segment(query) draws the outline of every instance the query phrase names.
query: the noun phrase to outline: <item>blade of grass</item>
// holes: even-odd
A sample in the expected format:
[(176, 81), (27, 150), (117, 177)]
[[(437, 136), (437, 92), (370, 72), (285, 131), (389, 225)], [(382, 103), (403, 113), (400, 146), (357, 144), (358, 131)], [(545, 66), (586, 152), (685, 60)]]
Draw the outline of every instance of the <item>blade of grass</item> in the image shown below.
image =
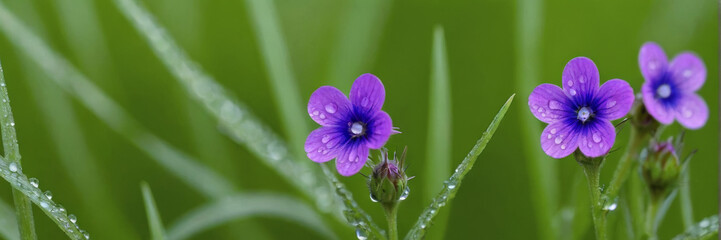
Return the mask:
[[(21, 54), (19, 58), (25, 71), (27, 81), (24, 81), (32, 91), (32, 95), (44, 116), (43, 120), (57, 150), (58, 158), (64, 167), (68, 177), (72, 182), (77, 192), (90, 192), (94, 194), (79, 194), (82, 204), (88, 208), (89, 217), (95, 221), (87, 226), (96, 230), (100, 238), (111, 237), (103, 234), (113, 233), (112, 236), (124, 239), (135, 239), (139, 238), (122, 213), (115, 200), (110, 195), (106, 182), (101, 178), (102, 174), (87, 146), (82, 129), (79, 125), (75, 115), (73, 107), (68, 97), (59, 89), (45, 86), (43, 80), (49, 78), (37, 70), (31, 59)], [(43, 36), (46, 31), (32, 1), (18, 1), (9, 6), (13, 12), (22, 16), (29, 25), (34, 26), (38, 35)], [(84, 16), (82, 12), (87, 11), (83, 6), (76, 9), (78, 16)], [(90, 49), (94, 44), (86, 45)], [(91, 64), (91, 68), (100, 67)], [(75, 34), (80, 34), (79, 32), (71, 31)], [(67, 3), (59, 3), (60, 6)]]
[(112, 129), (128, 139), (137, 147), (149, 155), (161, 165), (177, 176), (187, 184), (208, 197), (221, 197), (234, 192), (234, 188), (230, 183), (188, 156), (168, 144), (142, 127), (125, 111), (76, 69), (64, 59), (50, 49), (47, 44), (31, 32), (10, 12), (0, 3), (0, 29), (16, 47), (38, 64), (55, 83), (72, 96), (76, 98)]
[(135, 26), (146, 38), (154, 51), (181, 83), (197, 101), (203, 104), (212, 116), (216, 117), (228, 135), (239, 144), (244, 145), (270, 168), (277, 171), (289, 182), (300, 190), (308, 197), (315, 200), (318, 209), (325, 212), (335, 209), (328, 183), (329, 179), (333, 183), (337, 195), (345, 205), (346, 211), (346, 217), (349, 223), (364, 230), (369, 228), (376, 238), (384, 238), (380, 231), (368, 215), (359, 208), (343, 185), (336, 177), (324, 164), (320, 165), (327, 179), (320, 174), (316, 174), (313, 168), (305, 164), (300, 164), (294, 160), (284, 142), (273, 132), (256, 118), (248, 108), (236, 100), (220, 85), (209, 76), (198, 66), (188, 58), (185, 54), (145, 10), (132, 0), (115, 0), (118, 7)]
[[(424, 175), (425, 183), (425, 189), (424, 202), (431, 202), (438, 192), (443, 186), (443, 182), (451, 171), (451, 150), (452, 142), (451, 131), (452, 133), (451, 125), (452, 121), (449, 72), (444, 32), (442, 26), (436, 26), (434, 30), (432, 53), (430, 91), (428, 137), (427, 135), (426, 170)], [(434, 225), (434, 229), (430, 233), (430, 239), (442, 239), (445, 232), (446, 224), (449, 215), (450, 205), (447, 210), (437, 216)]]
[(688, 229), (693, 226), (693, 206), (691, 198), (690, 179), (690, 167), (685, 168), (685, 172), (681, 174), (681, 178), (679, 181), (680, 197), (680, 201), (682, 217), (685, 229)]
[(332, 231), (322, 220), (312, 207), (295, 198), (281, 194), (267, 193), (245, 193), (227, 197), (204, 205), (193, 210), (181, 217), (168, 229), (168, 239), (177, 240), (187, 239), (194, 235), (206, 230), (235, 220), (254, 217), (277, 217), (294, 222), (314, 231), (324, 237), (330, 239), (338, 239)]
[(586, 234), (588, 230), (591, 225), (591, 215), (590, 202), (587, 185), (585, 183), (585, 176), (581, 171), (577, 171), (577, 173), (574, 179), (573, 189), (574, 209), (573, 211), (574, 213), (572, 224), (572, 239), (576, 240), (585, 239)]
[(331, 52), (331, 59), (328, 63), (328, 80), (330, 84), (340, 89), (350, 89), (351, 80), (363, 73), (370, 60), (375, 54), (375, 49), (381, 34), (393, 1), (391, 0), (351, 0), (348, 4), (338, 28), (338, 34), (334, 49)]
[(304, 109), (293, 72), (287, 48), (284, 39), (275, 8), (273, 0), (245, 0), (250, 19), (254, 26), (257, 40), (265, 63), (274, 94), (276, 104), (278, 108), (281, 121), (288, 136), (290, 145), (289, 149), (298, 157), (297, 161), (304, 163), (310, 163), (304, 159), (305, 153), (303, 147), (308, 133), (310, 132), (307, 124), (308, 119)]
[(708, 217), (697, 223), (683, 233), (673, 238), (673, 240), (698, 240), (709, 239), (714, 236), (718, 234), (719, 222), (718, 215), (712, 215), (714, 216)]
[(166, 239), (163, 224), (159, 213), (153, 196), (150, 187), (147, 182), (141, 182), (141, 189), (143, 197), (147, 218), (151, 236), (151, 240), (162, 240)]
[(504, 104), (494, 118), (484, 133), (461, 163), (456, 169), (452, 175), (445, 183), (443, 188), (432, 201), (429, 207), (427, 207), (419, 217), (417, 221), (406, 236), (405, 239), (410, 240), (419, 239), (423, 239), (430, 224), (433, 219), (438, 213), (441, 207), (445, 206), (448, 202), (454, 198), (456, 193), (459, 189), (464, 176), (471, 170), (478, 157), (483, 151), (503, 119), (514, 98), (515, 93)]
[[(15, 124), (10, 105), (10, 103), (4, 77), (4, 73), (0, 64), (0, 99), (2, 99), (2, 103), (0, 103), (0, 114), (3, 114), (0, 118), (0, 128), (2, 131), (2, 141), (6, 159), (8, 164), (12, 164), (16, 166), (16, 168), (21, 169), (21, 155), (20, 155), (14, 126)], [(20, 235), (22, 239), (26, 240), (31, 239), (38, 239), (35, 231), (34, 222), (30, 201), (23, 193), (16, 189), (12, 189), (13, 197), (17, 216), (19, 224)]]
[(18, 231), (18, 227), (17, 220), (15, 213), (12, 207), (2, 199), (0, 199), (0, 237), (9, 240), (19, 240), (20, 236)]
[[(43, 193), (38, 187), (34, 187), (28, 179), (27, 176), (22, 173), (22, 169), (12, 163), (10, 163), (4, 158), (0, 158), (0, 176), (10, 184), (12, 188), (18, 191), (18, 193), (24, 196), (39, 207), (70, 239), (77, 240), (85, 240), (89, 238), (89, 235), (77, 225), (77, 219), (71, 220), (68, 216), (66, 210), (45, 195), (50, 192)], [(21, 235), (21, 239), (25, 239), (24, 236)]]
[[(521, 143), (524, 155), (526, 159), (529, 177), (531, 197), (536, 219), (536, 227), (540, 239), (551, 240), (558, 238), (558, 227), (553, 220), (554, 213), (558, 208), (558, 182), (557, 177), (558, 161), (549, 160), (541, 151), (538, 139), (540, 138), (540, 123), (531, 114), (525, 104), (518, 105), (521, 122)], [(519, 91), (521, 96), (528, 97), (538, 82), (538, 77), (541, 73), (539, 69), (540, 39), (542, 39), (543, 9), (543, 1), (531, 0), (518, 0), (516, 12), (517, 21), (515, 42), (516, 46), (516, 87)]]

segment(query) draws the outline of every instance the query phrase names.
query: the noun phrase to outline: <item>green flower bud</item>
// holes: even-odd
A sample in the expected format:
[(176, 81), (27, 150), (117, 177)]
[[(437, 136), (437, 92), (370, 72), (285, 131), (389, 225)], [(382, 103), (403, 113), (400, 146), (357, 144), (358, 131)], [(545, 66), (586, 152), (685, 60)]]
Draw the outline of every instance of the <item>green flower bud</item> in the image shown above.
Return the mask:
[(662, 196), (670, 190), (676, 182), (681, 171), (681, 166), (680, 161), (670, 138), (667, 142), (655, 143), (647, 149), (647, 153), (642, 165), (642, 175), (652, 195), (657, 196)]
[(403, 166), (404, 164), (406, 151), (404, 151), (400, 159), (395, 158), (391, 160), (386, 150), (384, 148), (381, 152), (381, 161), (373, 167), (373, 171), (368, 181), (368, 185), (370, 192), (371, 199), (384, 205), (390, 206), (395, 204), (399, 201), (404, 200), (407, 196), (409, 191), (408, 190), (407, 183), (409, 179), (406, 175)]
[(654, 117), (649, 114), (645, 106), (644, 106), (641, 94), (638, 94), (632, 108), (630, 112), (631, 113), (630, 122), (637, 130), (640, 134), (645, 134), (648, 136), (653, 136), (658, 129), (660, 124)]

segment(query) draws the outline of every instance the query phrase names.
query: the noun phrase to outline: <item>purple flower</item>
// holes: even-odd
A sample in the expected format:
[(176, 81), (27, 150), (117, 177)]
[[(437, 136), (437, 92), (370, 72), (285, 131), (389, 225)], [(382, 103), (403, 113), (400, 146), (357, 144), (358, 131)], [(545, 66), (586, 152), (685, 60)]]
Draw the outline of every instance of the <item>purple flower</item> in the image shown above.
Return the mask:
[(627, 114), (631, 107), (634, 100), (633, 90), (626, 81), (618, 79), (609, 80), (599, 88), (599, 72), (593, 61), (584, 57), (577, 57), (568, 62), (563, 71), (562, 80), (563, 89), (551, 84), (542, 84), (535, 88), (529, 97), (529, 107), (534, 116), (544, 122), (549, 124), (544, 130), (541, 137), (541, 146), (545, 153), (554, 158), (564, 158), (579, 148), (583, 154), (589, 157), (598, 157), (606, 154), (614, 143), (616, 135), (614, 126), (609, 121), (621, 118)]
[(639, 54), (639, 65), (645, 81), (642, 87), (643, 102), (648, 112), (659, 122), (663, 124), (670, 124), (676, 119), (683, 126), (690, 129), (697, 129), (705, 125), (708, 118), (708, 108), (704, 100), (695, 93), (704, 84), (706, 77), (706, 69), (702, 60), (693, 53), (685, 52), (678, 55), (668, 65), (666, 55), (661, 47), (651, 41), (643, 45)]
[(385, 99), (385, 89), (379, 78), (371, 74), (363, 74), (354, 81), (348, 98), (337, 88), (329, 86), (323, 86), (319, 88), (311, 95), (308, 105), (308, 112), (313, 120), (322, 126), (309, 134), (305, 144), (305, 150), (309, 158), (316, 162), (327, 162), (336, 157), (336, 167), (339, 173), (344, 176), (350, 176), (360, 171), (368, 159), (369, 149), (378, 149), (384, 146), (389, 137), (393, 133), (391, 117), (381, 109)]

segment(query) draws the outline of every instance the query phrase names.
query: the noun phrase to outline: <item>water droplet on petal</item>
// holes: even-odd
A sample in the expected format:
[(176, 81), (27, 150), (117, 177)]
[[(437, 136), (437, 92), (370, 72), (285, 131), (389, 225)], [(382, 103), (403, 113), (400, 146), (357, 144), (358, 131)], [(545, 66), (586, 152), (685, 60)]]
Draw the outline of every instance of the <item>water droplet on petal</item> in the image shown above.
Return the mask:
[(369, 101), (368, 97), (364, 97), (361, 102), (361, 104), (363, 107), (367, 107), (369, 103)]
[(32, 186), (36, 188), (38, 188), (39, 184), (39, 180), (36, 178), (30, 178), (29, 181)]
[(15, 172), (19, 171), (18, 170), (18, 165), (14, 162), (13, 162), (9, 164), (9, 170), (14, 173)]
[(318, 114), (319, 116), (320, 112), (316, 110), (317, 111), (313, 111), (312, 114), (317, 116)]
[(326, 134), (326, 135), (323, 136), (321, 140), (322, 140), (322, 143), (326, 143), (330, 140), (330, 136)]
[(683, 77), (687, 78), (691, 77), (692, 73), (693, 72), (689, 69), (685, 70), (683, 73)]
[(69, 216), (68, 214), (68, 218), (72, 223), (76, 223), (77, 222), (77, 218), (74, 214), (70, 214)]
[(47, 199), (50, 200), (54, 197), (53, 196), (51, 192), (51, 190), (50, 192), (49, 190), (44, 193), (44, 194)]
[(537, 112), (543, 112), (544, 110), (544, 109), (539, 107), (537, 110)]
[(569, 80), (567, 84), (569, 87), (572, 87), (574, 84), (575, 83), (571, 80)]
[(556, 134), (557, 133), (557, 129), (556, 128), (552, 128), (554, 129), (551, 129), (551, 134)]
[(562, 138), (559, 136), (560, 137), (556, 137), (554, 141), (556, 144), (560, 144), (562, 142)]
[(569, 92), (571, 96), (575, 96), (576, 94), (576, 90), (574, 89), (570, 89)]
[(335, 113), (337, 110), (337, 108), (335, 104), (334, 103), (330, 103), (326, 105), (325, 106), (326, 113), (327, 112), (331, 114)]
[(581, 75), (578, 79), (580, 83), (585, 83), (585, 76)]
[(553, 100), (552, 99), (549, 103), (549, 108), (556, 110), (558, 110), (562, 109), (562, 104), (560, 102)]
[(561, 149), (565, 150), (566, 149), (566, 145), (564, 144), (565, 145), (561, 145)]
[(551, 139), (553, 135), (552, 134), (548, 134), (547, 137), (547, 139)]
[(693, 113), (689, 108), (685, 107), (684, 107), (682, 111), (682, 114), (684, 118), (691, 118), (693, 115)]
[(651, 61), (649, 64), (649, 68), (652, 70), (656, 69), (657, 68), (657, 64), (656, 61)]
[(617, 102), (615, 101), (609, 101), (606, 105), (607, 108), (610, 108), (615, 106)]
[(326, 115), (322, 113), (318, 116), (322, 119), (325, 119), (326, 117)]
[(601, 141), (601, 137), (596, 133), (593, 133), (592, 137), (594, 142), (599, 143)]

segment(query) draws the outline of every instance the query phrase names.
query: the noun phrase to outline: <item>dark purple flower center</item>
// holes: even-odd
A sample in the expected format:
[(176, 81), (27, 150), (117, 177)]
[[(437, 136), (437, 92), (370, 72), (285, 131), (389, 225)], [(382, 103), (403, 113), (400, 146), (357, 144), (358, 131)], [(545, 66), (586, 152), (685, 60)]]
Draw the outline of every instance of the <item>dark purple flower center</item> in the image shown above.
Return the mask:
[(667, 107), (671, 107), (675, 106), (680, 93), (677, 90), (677, 86), (674, 82), (670, 73), (666, 72), (660, 77), (652, 83), (652, 89), (654, 89), (654, 98), (660, 102)]
[(353, 122), (349, 127), (349, 132), (350, 132), (352, 137), (354, 138), (364, 136), (366, 132), (366, 124), (362, 123), (364, 122)]

